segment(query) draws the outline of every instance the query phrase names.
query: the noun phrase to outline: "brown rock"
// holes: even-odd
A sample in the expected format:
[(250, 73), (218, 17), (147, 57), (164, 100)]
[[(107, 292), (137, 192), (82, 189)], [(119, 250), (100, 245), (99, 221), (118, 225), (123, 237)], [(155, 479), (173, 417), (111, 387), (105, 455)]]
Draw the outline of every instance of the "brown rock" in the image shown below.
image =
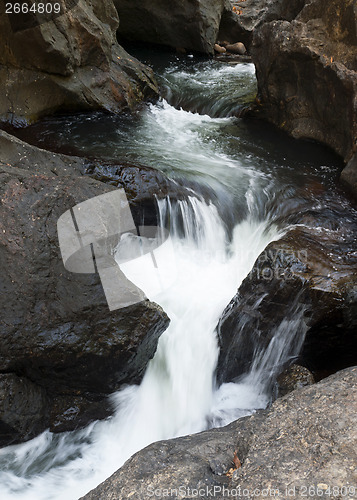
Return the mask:
[(239, 13), (232, 11), (231, 5), (225, 9), (222, 15), (219, 35), (219, 39), (238, 40), (243, 42), (250, 52), (250, 48), (254, 31), (263, 24), (275, 20), (286, 20), (290, 21), (294, 19), (301, 10), (305, 3), (305, 0), (246, 0), (239, 3)]
[(226, 52), (226, 48), (216, 43), (214, 46), (215, 53), (216, 52), (221, 54)]
[(0, 97), (0, 121), (16, 124), (23, 124), (58, 111), (100, 109), (116, 112), (126, 109), (133, 109), (145, 97), (158, 95), (158, 89), (151, 70), (126, 53), (116, 42), (116, 31), (118, 24), (118, 15), (111, 0), (95, 0), (88, 2), (80, 0), (73, 9), (68, 8), (60, 17), (53, 15), (40, 25), (34, 23), (26, 29), (21, 29), (21, 17), (15, 15), (11, 18), (4, 13), (5, 3), (0, 3), (0, 79), (2, 90)]
[(226, 45), (226, 50), (234, 54), (244, 55), (246, 52), (246, 48), (244, 44), (240, 42), (236, 42), (238, 43), (230, 44)]

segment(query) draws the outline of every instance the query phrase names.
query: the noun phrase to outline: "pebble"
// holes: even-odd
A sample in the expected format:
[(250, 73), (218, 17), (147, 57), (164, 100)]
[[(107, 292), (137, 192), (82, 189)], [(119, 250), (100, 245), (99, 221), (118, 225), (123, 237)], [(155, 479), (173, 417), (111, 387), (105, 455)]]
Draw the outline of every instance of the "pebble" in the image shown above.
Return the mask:
[(216, 43), (214, 46), (214, 48), (215, 52), (220, 53), (224, 53), (226, 52), (226, 48), (225, 48), (221, 46)]

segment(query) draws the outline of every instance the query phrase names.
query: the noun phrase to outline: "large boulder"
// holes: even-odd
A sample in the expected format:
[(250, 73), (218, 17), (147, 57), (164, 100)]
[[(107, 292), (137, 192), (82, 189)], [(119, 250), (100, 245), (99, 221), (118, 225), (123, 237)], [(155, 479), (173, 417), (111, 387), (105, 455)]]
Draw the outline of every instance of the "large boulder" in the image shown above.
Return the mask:
[[(39, 398), (44, 389), (48, 403), (46, 410), (47, 417), (42, 419), (42, 429), (49, 425), (54, 431), (69, 430), (86, 424), (91, 420), (107, 416), (112, 411), (106, 396), (123, 384), (140, 381), (148, 362), (155, 353), (158, 338), (170, 322), (160, 307), (146, 300), (134, 305), (110, 312), (98, 274), (75, 274), (64, 269), (57, 237), (57, 220), (64, 212), (80, 202), (108, 192), (116, 188), (79, 174), (87, 168), (88, 160), (58, 155), (27, 145), (1, 131), (0, 176), (0, 235), (1, 303), (2, 319), (0, 333), (0, 371), (4, 374), (12, 374), (22, 378), (24, 401), (34, 399), (34, 384), (38, 389)], [(6, 437), (10, 441), (28, 437), (32, 433), (14, 429), (12, 437), (8, 427), (12, 425), (7, 418)], [(41, 428), (36, 420), (36, 432)], [(24, 411), (29, 411), (24, 403)]]
[(135, 40), (165, 45), (170, 47), (191, 50), (210, 54), (214, 54), (214, 45), (217, 39), (222, 14), (226, 9), (231, 10), (231, 6), (227, 0), (171, 0), (169, 7), (166, 1), (160, 0), (115, 0), (115, 5), (119, 13), (120, 23), (118, 32), (119, 36), (131, 40)]
[(302, 207), (288, 215), (285, 221), (295, 227), (287, 232), (282, 238), (269, 244), (256, 261), (251, 271), (222, 315), (218, 327), (220, 350), (217, 372), (218, 382), (227, 382), (252, 370), (262, 370), (266, 380), (272, 375), (278, 375), (293, 357), (298, 357), (301, 347), (300, 362), (312, 370), (326, 370), (330, 372), (354, 364), (357, 345), (357, 261), (356, 252), (357, 218), (354, 210), (335, 195), (335, 200), (329, 197), (325, 201), (321, 197), (315, 209)]
[(38, 118), (59, 111), (68, 111), (98, 109), (115, 112), (125, 109), (133, 109), (143, 98), (157, 95), (158, 90), (151, 70), (129, 55), (116, 43), (116, 30), (118, 26), (118, 16), (112, 0), (80, 0), (76, 2), (61, 3), (61, 16), (51, 15), (31, 24), (31, 15), (5, 14), (5, 3), (0, 4), (0, 79), (2, 91), (0, 97), (0, 122), (9, 122), (16, 125), (25, 124)]
[(315, 385), (297, 390), (274, 403), (270, 409), (236, 421), (224, 428), (206, 431), (198, 434), (152, 444), (129, 459), (122, 468), (83, 498), (87, 500), (123, 500), (129, 498), (145, 498), (149, 496), (157, 498), (214, 498), (219, 499), (240, 497), (261, 499), (271, 497), (284, 499), (308, 497), (314, 499), (332, 495), (336, 498), (355, 498), (357, 477), (355, 465), (357, 458), (357, 429), (356, 422), (357, 400), (357, 368), (351, 368), (336, 374)]
[(258, 116), (267, 119), (296, 138), (304, 138), (317, 140), (333, 148), (346, 162), (351, 159), (357, 147), (357, 8), (354, 0), (333, 0), (327, 3), (323, 0), (306, 0), (304, 7), (294, 20), (265, 23), (255, 30), (251, 52), (255, 64), (258, 83)]
[(249, 50), (251, 45), (254, 32), (258, 27), (265, 23), (275, 20), (285, 20), (290, 21), (295, 18), (304, 6), (305, 0), (271, 0), (242, 0), (240, 1), (233, 1), (234, 9), (225, 9), (222, 16), (219, 34), (218, 36), (220, 40), (241, 40)]

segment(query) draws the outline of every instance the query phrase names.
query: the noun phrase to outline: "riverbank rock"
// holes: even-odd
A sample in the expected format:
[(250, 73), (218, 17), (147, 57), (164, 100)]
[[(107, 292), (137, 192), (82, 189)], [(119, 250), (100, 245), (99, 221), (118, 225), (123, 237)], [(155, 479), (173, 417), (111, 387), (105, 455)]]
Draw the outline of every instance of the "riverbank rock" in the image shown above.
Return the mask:
[(229, 2), (225, 0), (207, 0), (203, 2), (198, 0), (171, 0), (169, 9), (166, 3), (159, 0), (115, 0), (115, 5), (118, 11), (120, 20), (118, 35), (126, 39), (165, 45), (173, 48), (180, 47), (185, 49), (208, 54), (213, 54), (222, 15), (225, 9), (232, 10)]
[(356, 151), (357, 142), (357, 9), (354, 0), (333, 0), (327, 4), (322, 0), (307, 0), (303, 9), (291, 22), (279, 20), (264, 24), (255, 30), (251, 51), (252, 59), (255, 64), (258, 83), (258, 104), (257, 115), (270, 121), (296, 138), (305, 138), (319, 141), (331, 147), (348, 162)]
[(0, 42), (0, 79), (2, 90), (0, 97), (0, 122), (9, 122), (16, 125), (22, 125), (33, 121), (42, 116), (59, 112), (98, 109), (115, 112), (134, 108), (145, 98), (158, 96), (158, 88), (151, 69), (140, 63), (128, 54), (116, 43), (116, 30), (118, 26), (118, 16), (112, 0), (92, 0), (88, 2), (81, 0), (72, 3), (72, 8), (61, 3), (64, 12), (59, 16), (53, 15), (45, 17), (41, 24), (27, 22), (30, 15), (5, 15), (5, 3), (0, 4), (0, 30), (2, 34)]
[[(68, 272), (63, 265), (57, 237), (57, 220), (64, 212), (80, 202), (111, 191), (114, 187), (82, 175), (90, 161), (84, 159), (57, 155), (26, 144), (4, 132), (0, 132), (0, 221), (0, 270), (2, 320), (0, 334), (0, 369), (3, 374), (20, 377), (25, 387), (36, 385), (40, 392), (44, 391), (48, 402), (45, 413), (50, 416), (39, 420), (43, 424), (36, 427), (38, 433), (48, 426), (55, 431), (70, 430), (86, 424), (92, 420), (108, 416), (112, 410), (106, 396), (125, 383), (139, 382), (148, 362), (155, 353), (158, 338), (168, 325), (169, 320), (161, 308), (147, 300), (132, 306), (110, 312), (98, 274), (77, 274)], [(9, 441), (29, 438), (30, 433), (14, 427), (13, 435), (7, 434)], [(26, 389), (23, 393), (24, 412), (34, 397), (35, 391)], [(8, 418), (5, 422), (11, 427)]]
[(244, 0), (240, 1), (231, 1), (235, 9), (225, 9), (222, 15), (218, 38), (222, 40), (228, 39), (232, 42), (238, 40), (243, 41), (249, 52), (253, 37), (254, 31), (260, 26), (265, 23), (280, 19), (290, 21), (294, 19), (304, 6), (305, 0), (290, 0), (287, 2), (284, 0)]
[(210, 430), (197, 434), (152, 444), (129, 459), (122, 468), (83, 498), (87, 500), (125, 500), (129, 498), (145, 498), (150, 495), (156, 498), (170, 497), (175, 498), (214, 497), (220, 499), (231, 497), (259, 498), (278, 497), (283, 499), (308, 497), (316, 499), (335, 490), (335, 496), (354, 498), (356, 494), (357, 427), (356, 422), (357, 400), (357, 368), (350, 368), (334, 375), (315, 385), (297, 390), (276, 401), (269, 410), (259, 411), (255, 415), (238, 420), (223, 428)]
[[(229, 381), (253, 369), (271, 375), (277, 375), (285, 368), (285, 364), (300, 355), (301, 363), (311, 370), (337, 370), (354, 364), (357, 345), (357, 257), (355, 251), (357, 244), (357, 222), (356, 213), (346, 200), (319, 195), (315, 209), (295, 206), (290, 215), (285, 214), (285, 222), (295, 226), (280, 239), (269, 244), (256, 261), (251, 272), (243, 282), (236, 295), (223, 313), (218, 326), (218, 332), (221, 347), (217, 370), (218, 382)], [(269, 358), (264, 355), (280, 343), (284, 343), (284, 350), (276, 349), (277, 356)]]

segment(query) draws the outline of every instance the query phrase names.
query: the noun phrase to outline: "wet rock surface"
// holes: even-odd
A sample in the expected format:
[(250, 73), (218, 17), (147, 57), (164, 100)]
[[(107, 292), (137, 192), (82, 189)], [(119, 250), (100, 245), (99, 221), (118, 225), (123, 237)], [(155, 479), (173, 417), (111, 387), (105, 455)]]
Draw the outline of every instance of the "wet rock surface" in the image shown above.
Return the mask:
[(7, 374), (0, 374), (0, 446), (5, 446), (9, 444), (23, 441), (34, 437), (49, 426), (48, 402), (45, 390), (24, 377), (19, 377), (11, 372)]
[(116, 42), (116, 31), (118, 24), (117, 12), (111, 0), (93, 0), (86, 2), (80, 1), (62, 3), (63, 14), (59, 16), (54, 15), (40, 25), (32, 25), (26, 29), (21, 24), (25, 16), (14, 16), (10, 19), (5, 13), (5, 3), (0, 5), (0, 30), (2, 34), (0, 42), (0, 80), (2, 84), (2, 91), (0, 97), (0, 122), (7, 122), (17, 125), (22, 125), (58, 111), (64, 112), (68, 111), (101, 109), (112, 112), (135, 108), (144, 98), (158, 96), (158, 90), (152, 70), (129, 55)]
[[(259, 352), (263, 355), (273, 343), (278, 341), (284, 330), (288, 332), (287, 339), (292, 344), (284, 354), (286, 360), (293, 352), (295, 357), (299, 352), (299, 343), (305, 338), (300, 356), (302, 364), (312, 370), (336, 370), (355, 364), (355, 355), (357, 344), (356, 306), (357, 274), (356, 242), (357, 228), (356, 212), (342, 198), (338, 201), (328, 197), (320, 197), (316, 204), (305, 209), (295, 207), (293, 213), (285, 215), (294, 227), (280, 239), (268, 245), (258, 258), (253, 268), (224, 312), (217, 327), (221, 347), (217, 370), (218, 382), (229, 381), (249, 371), (257, 361)], [(268, 372), (277, 375), (285, 368), (283, 359), (275, 359), (275, 366), (260, 366)]]
[[(54, 154), (28, 145), (1, 131), (0, 176), (1, 204), (0, 243), (2, 319), (0, 339), (0, 366), (3, 373), (21, 376), (25, 383), (38, 385), (40, 392), (44, 390), (49, 401), (46, 411), (50, 414), (50, 427), (54, 430), (68, 430), (84, 425), (93, 419), (106, 417), (112, 410), (106, 400), (107, 395), (124, 383), (139, 382), (150, 358), (154, 355), (158, 339), (170, 321), (160, 307), (147, 301), (115, 311), (109, 311), (100, 280), (97, 274), (77, 274), (66, 271), (63, 265), (57, 237), (57, 220), (66, 210), (83, 201), (116, 188), (79, 174), (88, 167), (88, 160)], [(28, 438), (31, 433), (15, 429), (13, 439)], [(46, 427), (49, 419), (42, 419), (42, 425)], [(141, 200), (146, 189), (142, 186)], [(153, 196), (149, 192), (147, 200)]]
[[(256, 66), (259, 105), (256, 112), (259, 116), (272, 122), (296, 138), (314, 139), (330, 146), (348, 162), (356, 151), (357, 123), (357, 41), (356, 26), (357, 12), (354, 0), (333, 0), (327, 4), (322, 0), (307, 0), (304, 7), (293, 20), (278, 20), (263, 24), (255, 30), (251, 51), (252, 59)], [(350, 175), (344, 179), (349, 183)]]
[(222, 13), (225, 9), (231, 10), (230, 4), (225, 0), (207, 0), (203, 2), (196, 0), (192, 1), (184, 0), (173, 0), (168, 8), (167, 3), (157, 0), (115, 0), (115, 5), (119, 14), (120, 22), (118, 32), (119, 36), (127, 39), (165, 45), (170, 47), (206, 53), (213, 54), (221, 19)]
[[(273, 491), (280, 491), (274, 495), (280, 498), (302, 497), (311, 486), (309, 497), (316, 499), (335, 487), (336, 497), (347, 494), (353, 499), (356, 495), (357, 428), (356, 423), (357, 397), (357, 368), (350, 368), (336, 374), (315, 385), (297, 390), (276, 401), (269, 410), (260, 411), (253, 415), (236, 421), (224, 428), (206, 431), (198, 434), (152, 444), (132, 457), (112, 476), (84, 497), (88, 500), (100, 499), (123, 500), (131, 497), (144, 498), (156, 491), (162, 496), (166, 495), (175, 498), (193, 498), (198, 489), (204, 499), (214, 495), (218, 499), (227, 498), (229, 489), (232, 497), (263, 498), (274, 496)], [(234, 461), (235, 453), (243, 466), (236, 468)]]

